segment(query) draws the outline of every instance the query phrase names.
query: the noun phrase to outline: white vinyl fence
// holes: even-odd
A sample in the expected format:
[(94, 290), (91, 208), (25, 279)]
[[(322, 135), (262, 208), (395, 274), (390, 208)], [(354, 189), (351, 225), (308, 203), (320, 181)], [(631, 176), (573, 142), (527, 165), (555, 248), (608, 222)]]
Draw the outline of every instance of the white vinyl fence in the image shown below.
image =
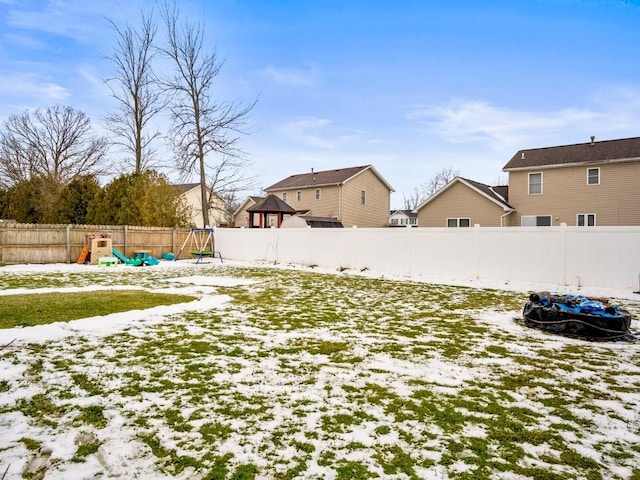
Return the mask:
[(367, 270), (395, 275), (405, 275), (508, 282), (526, 282), (569, 286), (598, 287), (636, 291), (640, 289), (640, 227), (559, 227), (396, 228), (305, 229), (216, 229), (216, 250), (220, 250), (224, 258), (247, 261), (262, 261), (283, 264), (288, 263), (342, 269)]

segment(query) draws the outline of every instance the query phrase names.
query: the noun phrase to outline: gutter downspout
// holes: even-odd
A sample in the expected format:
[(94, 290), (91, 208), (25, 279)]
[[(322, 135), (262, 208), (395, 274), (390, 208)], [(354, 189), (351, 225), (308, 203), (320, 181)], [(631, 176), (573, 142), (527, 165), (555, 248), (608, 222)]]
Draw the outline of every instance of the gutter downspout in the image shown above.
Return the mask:
[(500, 217), (500, 227), (503, 227), (503, 219), (507, 216), (514, 212), (516, 210), (514, 209), (509, 209), (505, 214)]

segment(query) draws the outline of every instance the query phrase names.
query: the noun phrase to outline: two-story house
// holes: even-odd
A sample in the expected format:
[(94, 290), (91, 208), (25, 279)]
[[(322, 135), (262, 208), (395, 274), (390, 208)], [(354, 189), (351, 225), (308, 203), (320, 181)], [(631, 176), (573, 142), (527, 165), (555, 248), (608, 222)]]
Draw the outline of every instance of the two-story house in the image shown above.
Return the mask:
[(266, 188), (267, 193), (276, 195), (298, 212), (304, 212), (309, 216), (333, 218), (341, 222), (344, 227), (387, 227), (390, 207), (390, 195), (394, 190), (384, 178), (370, 165), (337, 169), (292, 175)]
[(516, 153), (502, 169), (509, 174), (508, 187), (490, 187), (481, 183), (457, 177), (446, 186), (417, 207), (419, 226), (438, 226), (465, 227), (477, 224), (484, 226), (547, 226), (564, 224), (572, 226), (609, 226), (640, 225), (640, 137), (595, 142), (595, 138), (591, 136), (591, 142), (577, 144), (521, 150)]
[(558, 225), (563, 224), (581, 226), (607, 226), (640, 225), (640, 141), (640, 137), (596, 142), (592, 136), (590, 142), (571, 145), (523, 150), (518, 151), (502, 169), (509, 174), (509, 199), (516, 209), (511, 216), (511, 225)]

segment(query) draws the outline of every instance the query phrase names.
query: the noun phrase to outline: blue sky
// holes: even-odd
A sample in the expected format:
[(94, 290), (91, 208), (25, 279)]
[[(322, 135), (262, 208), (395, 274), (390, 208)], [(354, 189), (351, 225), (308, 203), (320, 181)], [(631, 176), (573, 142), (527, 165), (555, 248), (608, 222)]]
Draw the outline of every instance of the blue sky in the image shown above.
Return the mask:
[[(459, 1), (406, 0), (196, 0), (176, 2), (184, 15), (204, 20), (208, 45), (226, 60), (216, 86), (219, 99), (251, 101), (259, 96), (248, 126), (249, 134), (240, 141), (262, 188), (294, 173), (372, 164), (397, 191), (392, 195), (392, 208), (402, 208), (403, 198), (443, 168), (452, 167), (465, 177), (491, 184), (507, 179), (501, 169), (518, 149), (587, 142), (592, 134), (599, 140), (640, 136), (640, 1), (561, 0)], [(105, 56), (111, 54), (116, 40), (105, 16), (120, 25), (136, 24), (141, 9), (149, 9), (154, 2), (143, 0), (89, 2), (85, 0), (0, 0), (0, 120), (29, 108), (68, 104), (89, 115), (96, 130), (103, 131), (103, 118), (115, 107), (104, 82), (111, 72)]]

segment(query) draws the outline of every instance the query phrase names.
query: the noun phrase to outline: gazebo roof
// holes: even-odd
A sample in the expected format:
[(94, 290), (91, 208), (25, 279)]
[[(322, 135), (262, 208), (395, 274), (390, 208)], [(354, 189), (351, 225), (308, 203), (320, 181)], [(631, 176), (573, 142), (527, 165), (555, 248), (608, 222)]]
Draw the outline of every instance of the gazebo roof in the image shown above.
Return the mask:
[(274, 194), (271, 194), (266, 197), (245, 211), (255, 213), (280, 213), (293, 214), (297, 211)]

